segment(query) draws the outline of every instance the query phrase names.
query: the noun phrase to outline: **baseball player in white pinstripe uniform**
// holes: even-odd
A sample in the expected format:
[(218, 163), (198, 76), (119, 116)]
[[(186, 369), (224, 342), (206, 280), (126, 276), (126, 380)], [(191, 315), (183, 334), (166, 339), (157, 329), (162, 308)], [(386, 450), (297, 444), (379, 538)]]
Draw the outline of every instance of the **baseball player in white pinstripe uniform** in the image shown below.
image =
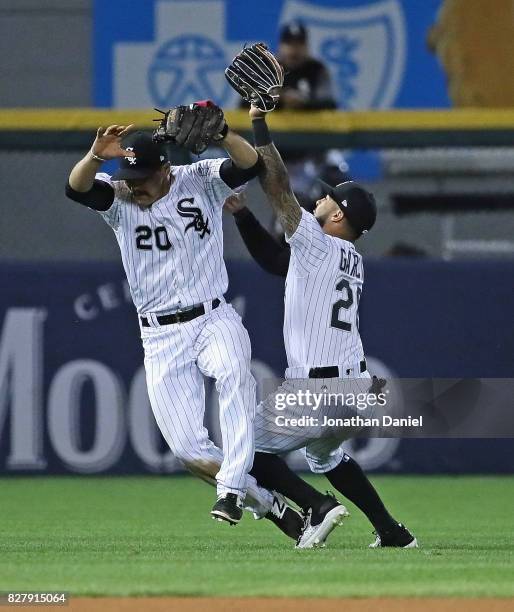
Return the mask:
[[(255, 383), (250, 371), (251, 348), (249, 338), (238, 314), (223, 298), (228, 282), (223, 256), (222, 205), (225, 198), (236, 188), (258, 174), (259, 162), (255, 148), (229, 129), (222, 142), (231, 159), (205, 160), (183, 166), (170, 166), (161, 145), (144, 132), (129, 133), (131, 127), (113, 125), (106, 129), (100, 128), (90, 151), (71, 171), (66, 193), (69, 197), (98, 211), (116, 235), (134, 303), (138, 313), (144, 350), (148, 392), (153, 412), (160, 429), (171, 449), (190, 471), (212, 483), (216, 478), (218, 498), (211, 515), (235, 525), (240, 519), (242, 502), (248, 490), (248, 506), (262, 516), (273, 507), (273, 494), (258, 487), (254, 478), (248, 475), (254, 456)], [(203, 376), (214, 377), (219, 394), (220, 424), (223, 442), (223, 452), (212, 443), (204, 426), (204, 395)], [(98, 172), (103, 161), (120, 157), (120, 169), (112, 176)]]
[[(287, 468), (276, 454), (302, 448), (312, 471), (325, 474), (330, 482), (364, 512), (376, 529), (376, 539), (372, 546), (414, 547), (418, 544), (412, 534), (389, 514), (377, 493), (356, 462), (342, 451), (341, 442), (359, 432), (363, 425), (345, 422), (345, 416), (355, 417), (355, 404), (347, 399), (348, 394), (365, 399), (363, 409), (372, 408), (378, 380), (371, 384), (358, 330), (358, 308), (363, 282), (362, 260), (355, 248), (355, 242), (373, 227), (376, 219), (376, 205), (373, 196), (352, 180), (332, 188), (324, 183), (325, 196), (318, 201), (313, 215), (301, 209), (291, 187), (287, 170), (271, 139), (264, 116), (276, 107), (284, 81), (284, 69), (263, 42), (244, 47), (225, 70), (225, 76), (233, 88), (250, 104), (255, 143), (263, 164), (259, 177), (261, 185), (283, 229), (290, 248), (289, 253), (275, 243), (257, 224), (253, 225), (266, 249), (280, 260), (276, 265), (258, 253), (262, 248), (249, 238), (248, 227), (242, 232), (253, 256), (281, 276), (287, 268), (285, 300), (284, 336), (288, 363), (285, 385), (259, 406), (256, 422), (256, 452), (252, 473), (263, 484), (279, 491), (297, 503), (308, 514), (297, 544), (301, 549), (322, 546), (331, 531), (348, 512), (332, 495), (323, 496)], [(326, 422), (326, 417), (336, 416), (339, 411), (343, 424)], [(314, 407), (325, 412), (322, 418), (313, 415)]]
[[(364, 279), (362, 258), (355, 248), (355, 242), (373, 227), (376, 217), (376, 205), (373, 196), (357, 183), (350, 181), (333, 187), (323, 184), (326, 196), (318, 200), (313, 214), (301, 209), (290, 186), (287, 170), (272, 141), (262, 112), (252, 106), (251, 111), (256, 148), (264, 163), (259, 177), (262, 187), (285, 232), (290, 252), (285, 294), (284, 337), (288, 364), (283, 385), (258, 406), (255, 430), (257, 452), (254, 473), (262, 453), (282, 453), (303, 448), (311, 471), (326, 474), (337, 486), (346, 472), (343, 464), (353, 461), (351, 472), (358, 490), (358, 497), (374, 509), (381, 522), (374, 546), (416, 547), (417, 541), (408, 530), (389, 515), (378, 496), (354, 461), (343, 452), (341, 442), (358, 434), (359, 428), (343, 428), (324, 421), (348, 411), (344, 404), (322, 403), (323, 413), (313, 413), (313, 404), (294, 401), (288, 406), (284, 400), (286, 396), (300, 398), (299, 393), (307, 391), (320, 396), (333, 393), (344, 396), (370, 393), (371, 384), (358, 328), (358, 307)], [(344, 506), (333, 498), (321, 500), (316, 512), (312, 506), (297, 546), (303, 548), (322, 546), (333, 528), (348, 514)], [(282, 479), (291, 492), (301, 491), (302, 485)]]
[[(342, 460), (343, 452), (332, 428), (319, 426), (319, 418), (312, 427), (294, 428), (288, 427), (288, 418), (312, 417), (315, 406), (307, 403), (281, 407), (277, 414), (277, 398), (305, 387), (314, 393), (366, 393), (370, 387), (370, 381), (358, 328), (358, 304), (362, 290), (364, 275), (362, 260), (352, 241), (325, 233), (320, 223), (325, 223), (325, 216), (336, 214), (332, 200), (344, 202), (343, 206), (354, 209), (361, 196), (363, 202), (370, 197), (352, 181), (333, 189), (327, 186), (327, 196), (318, 202), (314, 215), (300, 208), (298, 224), (294, 232), (286, 237), (291, 252), (285, 294), (284, 338), (288, 365), (283, 385), (259, 407), (256, 425), (256, 446), (258, 450), (268, 452), (285, 452), (306, 446), (306, 456), (312, 471), (318, 473), (329, 471)], [(328, 419), (336, 415), (340, 406), (326, 407), (322, 416)]]

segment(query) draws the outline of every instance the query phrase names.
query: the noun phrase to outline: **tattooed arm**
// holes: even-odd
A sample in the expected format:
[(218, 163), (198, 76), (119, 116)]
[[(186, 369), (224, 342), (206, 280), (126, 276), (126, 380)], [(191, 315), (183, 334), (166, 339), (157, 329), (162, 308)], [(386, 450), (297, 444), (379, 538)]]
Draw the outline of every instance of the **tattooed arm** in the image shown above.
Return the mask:
[(262, 161), (262, 167), (259, 177), (262, 188), (288, 237), (294, 234), (300, 222), (302, 214), (300, 206), (291, 188), (288, 172), (280, 155), (272, 141), (266, 124), (264, 115), (252, 107), (250, 114), (252, 122), (256, 148)]

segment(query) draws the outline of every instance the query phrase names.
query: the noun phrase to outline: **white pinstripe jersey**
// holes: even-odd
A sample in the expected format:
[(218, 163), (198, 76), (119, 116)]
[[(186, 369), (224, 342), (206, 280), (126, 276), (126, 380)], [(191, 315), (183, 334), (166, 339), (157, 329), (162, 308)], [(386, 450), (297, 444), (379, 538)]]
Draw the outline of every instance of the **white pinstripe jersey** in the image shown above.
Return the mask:
[(222, 207), (225, 198), (233, 192), (220, 177), (219, 169), (224, 159), (207, 159), (188, 165), (171, 167), (174, 180), (168, 194), (146, 209), (138, 207), (123, 181), (113, 181), (108, 174), (100, 173), (95, 177), (110, 184), (115, 190), (114, 202), (108, 211), (99, 212), (114, 231), (119, 244), (123, 263), (133, 300), (139, 314), (152, 313), (166, 313), (221, 297), (227, 290), (228, 280), (223, 254)]
[(364, 358), (364, 354), (358, 328), (358, 305), (364, 280), (362, 258), (355, 249), (353, 243), (325, 234), (313, 215), (302, 209), (302, 217), (296, 232), (287, 239), (291, 247), (291, 257), (286, 281), (284, 331), (284, 338), (289, 368), (344, 365), (352, 366)]

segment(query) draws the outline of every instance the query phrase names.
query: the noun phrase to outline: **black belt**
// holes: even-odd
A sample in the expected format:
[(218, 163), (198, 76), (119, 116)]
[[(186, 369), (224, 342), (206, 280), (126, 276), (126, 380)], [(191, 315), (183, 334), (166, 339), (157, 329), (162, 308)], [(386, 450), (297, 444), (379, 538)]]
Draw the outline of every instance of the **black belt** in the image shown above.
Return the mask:
[[(340, 378), (339, 366), (328, 366), (326, 367), (317, 367), (309, 369), (309, 378)], [(359, 362), (360, 373), (366, 372), (367, 366), (366, 361), (365, 359)], [(351, 372), (351, 367), (345, 372), (348, 376)]]
[[(181, 323), (185, 323), (205, 314), (205, 308), (203, 304), (200, 304), (189, 309), (166, 315), (157, 316), (157, 321), (159, 325), (165, 325)], [(140, 319), (143, 327), (151, 327), (151, 326), (147, 318), (142, 316)], [(212, 302), (212, 309), (217, 308), (221, 303), (219, 299), (214, 299)]]

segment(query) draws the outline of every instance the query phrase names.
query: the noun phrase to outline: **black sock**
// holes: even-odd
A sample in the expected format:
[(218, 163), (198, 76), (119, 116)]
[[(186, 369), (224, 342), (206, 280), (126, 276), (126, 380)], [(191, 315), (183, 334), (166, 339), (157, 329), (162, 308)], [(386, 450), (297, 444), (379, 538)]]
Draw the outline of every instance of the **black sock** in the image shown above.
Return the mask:
[(396, 521), (391, 517), (373, 486), (364, 473), (357, 462), (345, 454), (343, 459), (337, 467), (325, 474), (333, 486), (343, 495), (351, 501), (365, 514), (379, 534), (384, 532), (390, 529), (396, 525)]
[(278, 456), (267, 453), (255, 452), (253, 467), (250, 473), (256, 479), (258, 484), (263, 487), (268, 489), (277, 491), (293, 501), (301, 508), (305, 510), (323, 501), (324, 495), (319, 492), (306, 482), (290, 469), (285, 461)]

